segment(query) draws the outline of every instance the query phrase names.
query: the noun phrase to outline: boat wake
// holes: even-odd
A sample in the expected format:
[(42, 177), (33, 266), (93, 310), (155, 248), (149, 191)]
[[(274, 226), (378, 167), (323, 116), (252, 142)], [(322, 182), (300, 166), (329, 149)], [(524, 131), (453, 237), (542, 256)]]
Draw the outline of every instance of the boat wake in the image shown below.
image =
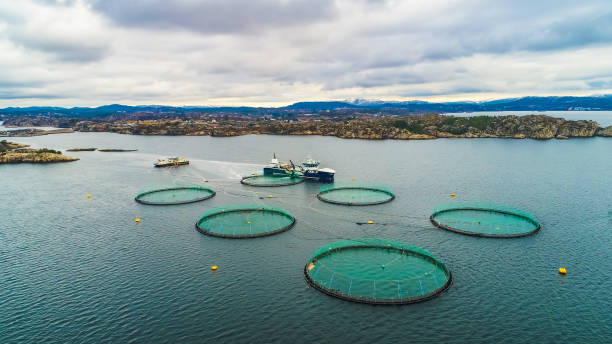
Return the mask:
[(192, 159), (190, 162), (193, 168), (210, 179), (234, 180), (239, 179), (246, 175), (256, 173), (262, 169), (263, 165), (258, 164), (244, 163), (230, 162), (226, 161), (206, 160)]

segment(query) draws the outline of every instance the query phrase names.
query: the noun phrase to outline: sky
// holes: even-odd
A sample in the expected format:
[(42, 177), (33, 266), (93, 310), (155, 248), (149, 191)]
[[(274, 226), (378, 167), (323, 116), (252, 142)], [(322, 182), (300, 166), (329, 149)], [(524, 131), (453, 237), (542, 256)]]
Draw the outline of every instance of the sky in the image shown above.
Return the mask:
[(374, 100), (478, 101), (523, 96), (612, 94), (612, 3), (608, 0), (567, 1), (563, 0), (446, 0), (129, 0), (0, 0), (0, 106), (96, 106), (114, 103), (128, 104), (281, 106), (301, 101), (369, 99)]

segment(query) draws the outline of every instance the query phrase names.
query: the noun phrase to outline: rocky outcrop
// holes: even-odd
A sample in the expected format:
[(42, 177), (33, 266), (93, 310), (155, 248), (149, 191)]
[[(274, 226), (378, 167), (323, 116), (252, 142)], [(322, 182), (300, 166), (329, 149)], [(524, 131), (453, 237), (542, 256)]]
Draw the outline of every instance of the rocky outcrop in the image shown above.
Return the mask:
[(47, 127), (70, 128), (80, 120), (76, 118), (60, 117), (55, 117), (47, 115), (43, 115), (39, 114), (38, 116), (10, 116), (4, 119), (3, 125), (10, 128), (25, 127)]
[(83, 121), (76, 124), (75, 129), (81, 131), (106, 131), (126, 134), (147, 135), (189, 135), (196, 136), (203, 135), (224, 137), (254, 134), (285, 135), (318, 135), (352, 139), (369, 139), (373, 140), (388, 139), (406, 140), (444, 138), (502, 138), (523, 139), (527, 138), (543, 140), (557, 138), (561, 139), (578, 137), (609, 136), (612, 129), (601, 129), (595, 121), (572, 121), (541, 115), (517, 116), (479, 116), (467, 118), (430, 114), (418, 116), (344, 119), (343, 120), (313, 119), (294, 121), (254, 118), (219, 118), (207, 120), (160, 120), (95, 122)]
[(597, 136), (606, 137), (612, 137), (612, 126), (609, 126), (605, 128), (600, 128), (597, 133)]
[(19, 149), (17, 150), (13, 150), (0, 153), (0, 164), (17, 163), (44, 163), (67, 162), (75, 161), (80, 159), (62, 155), (62, 153), (58, 151), (46, 149)]
[(97, 151), (102, 152), (133, 152), (138, 150), (136, 149), (100, 149)]
[(21, 144), (13, 142), (8, 142), (7, 140), (4, 140), (0, 141), (0, 152), (4, 152), (10, 150), (29, 147), (30, 145), (25, 144)]
[(597, 132), (599, 128), (599, 123), (592, 121), (588, 121), (581, 120), (577, 121), (566, 121), (560, 125), (556, 136), (575, 137), (593, 137)]
[(13, 137), (26, 137), (46, 135), (52, 134), (71, 133), (75, 131), (69, 127), (64, 129), (54, 129), (50, 130), (34, 129), (22, 129), (6, 131), (0, 131), (0, 136)]
[(75, 152), (90, 151), (94, 151), (98, 148), (72, 148), (65, 151), (71, 152)]

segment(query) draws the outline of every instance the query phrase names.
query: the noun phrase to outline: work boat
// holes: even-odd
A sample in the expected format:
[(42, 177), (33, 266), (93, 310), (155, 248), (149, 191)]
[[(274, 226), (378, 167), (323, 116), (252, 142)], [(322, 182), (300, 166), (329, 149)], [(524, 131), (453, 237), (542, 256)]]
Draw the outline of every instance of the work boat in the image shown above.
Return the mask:
[(299, 172), (297, 168), (291, 164), (284, 163), (279, 161), (274, 153), (273, 157), (268, 164), (264, 167), (263, 172), (264, 175), (279, 176), (291, 174), (298, 174)]
[(320, 163), (317, 160), (309, 159), (302, 163), (303, 168), (302, 171), (304, 178), (315, 179), (320, 182), (331, 183), (334, 181), (335, 170), (328, 168), (319, 168)]
[(309, 179), (327, 183), (333, 182), (334, 180), (335, 170), (328, 168), (319, 168), (319, 162), (311, 159), (309, 159), (301, 165), (295, 165), (290, 159), (290, 163), (285, 163), (277, 160), (275, 153), (272, 159), (264, 168), (263, 175), (276, 176), (297, 175)]
[(156, 163), (154, 163), (155, 168), (156, 167), (168, 167), (184, 165), (188, 165), (189, 161), (182, 157), (181, 158), (175, 157), (171, 157), (173, 158), (168, 158), (164, 160), (158, 159)]

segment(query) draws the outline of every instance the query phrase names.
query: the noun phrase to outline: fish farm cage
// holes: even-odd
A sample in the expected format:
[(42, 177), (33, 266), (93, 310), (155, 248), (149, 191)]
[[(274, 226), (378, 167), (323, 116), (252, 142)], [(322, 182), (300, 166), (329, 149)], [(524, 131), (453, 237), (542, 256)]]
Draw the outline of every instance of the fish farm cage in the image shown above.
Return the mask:
[(373, 304), (405, 304), (419, 302), (431, 299), (447, 289), (452, 281), (452, 274), (443, 262), (437, 259), (424, 249), (400, 242), (373, 238), (361, 238), (363, 239), (342, 240), (323, 246), (314, 253), (304, 268), (305, 279), (314, 288), (331, 296), (350, 301)]
[(373, 205), (385, 203), (389, 202), (395, 199), (395, 195), (391, 192), (389, 188), (382, 186), (367, 185), (351, 183), (336, 183), (321, 187), (318, 192), (317, 197), (320, 200), (328, 203), (354, 206)]
[(539, 222), (530, 214), (522, 210), (501, 205), (497, 205), (481, 203), (448, 203), (436, 207), (430, 217), (430, 221), (437, 227), (462, 234), (484, 237), (507, 238), (526, 236), (534, 233), (540, 230), (541, 226)]
[(135, 201), (143, 204), (154, 205), (171, 205), (191, 203), (205, 200), (215, 196), (216, 192), (210, 188), (201, 185), (184, 183), (174, 183), (172, 184), (151, 186), (138, 192), (135, 198)]
[(297, 220), (285, 210), (267, 206), (255, 205), (238, 205), (220, 208), (208, 211), (195, 224), (197, 230), (202, 233), (207, 235), (226, 238), (251, 238), (271, 235), (286, 231), (292, 228)]
[(252, 175), (241, 178), (241, 183), (245, 185), (260, 187), (273, 187), (286, 186), (298, 184), (304, 181), (304, 177), (297, 175), (276, 176), (268, 175)]

